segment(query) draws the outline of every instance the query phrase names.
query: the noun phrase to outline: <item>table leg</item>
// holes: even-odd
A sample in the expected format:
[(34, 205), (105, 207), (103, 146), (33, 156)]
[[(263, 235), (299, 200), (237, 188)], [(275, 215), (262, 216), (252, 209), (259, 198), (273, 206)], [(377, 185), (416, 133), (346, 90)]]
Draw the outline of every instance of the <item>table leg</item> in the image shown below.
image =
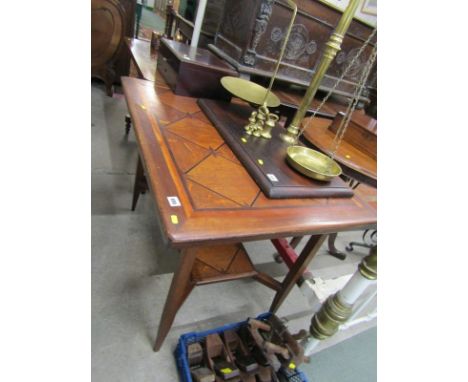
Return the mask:
[(173, 276), (169, 292), (168, 293), (159, 326), (157, 337), (154, 346), (154, 351), (157, 352), (161, 347), (171, 327), (177, 312), (194, 287), (194, 285), (191, 281), (191, 273), (196, 257), (196, 252), (195, 248), (189, 248), (189, 249), (182, 251), (180, 262), (176, 271)]
[(289, 244), (294, 250), (300, 242), (302, 240), (303, 236), (297, 236), (292, 238)]
[(143, 166), (141, 160), (141, 159), (138, 155), (138, 158), (135, 179), (133, 192), (132, 207), (132, 211), (134, 211), (140, 194), (145, 192), (146, 190), (146, 181), (145, 179)]
[(282, 283), (282, 290), (276, 293), (276, 294), (270, 308), (270, 312), (275, 313), (303, 273), (322, 245), (327, 235), (313, 235), (309, 240), (299, 256), (290, 269), (286, 277)]
[(125, 135), (128, 135), (131, 127), (131, 118), (129, 114), (126, 114), (125, 119)]
[(335, 241), (337, 237), (337, 233), (332, 233), (334, 234), (330, 234), (328, 240), (328, 252), (330, 255), (335, 257), (341, 260), (343, 260), (346, 258), (346, 254), (343, 253), (338, 250), (335, 245)]

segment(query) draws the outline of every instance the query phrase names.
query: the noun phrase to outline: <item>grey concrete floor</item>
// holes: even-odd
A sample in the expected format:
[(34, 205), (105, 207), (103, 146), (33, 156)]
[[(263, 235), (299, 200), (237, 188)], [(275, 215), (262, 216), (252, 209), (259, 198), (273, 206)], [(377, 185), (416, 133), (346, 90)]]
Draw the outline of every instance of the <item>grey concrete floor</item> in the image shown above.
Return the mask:
[[(137, 154), (137, 145), (132, 131), (127, 138), (124, 134), (124, 117), (127, 112), (125, 101), (120, 93), (111, 98), (105, 95), (104, 87), (99, 83), (92, 83), (92, 323), (92, 378), (94, 382), (166, 382), (179, 380), (172, 352), (180, 335), (187, 332), (207, 329), (233, 322), (240, 321), (268, 310), (273, 297), (273, 291), (253, 281), (243, 280), (204, 286), (195, 289), (177, 314), (174, 324), (161, 350), (157, 353), (152, 352), (152, 346), (158, 327), (160, 317), (173, 272), (178, 262), (179, 254), (166, 246), (156, 216), (151, 194), (141, 196), (136, 211), (130, 209)], [(343, 262), (326, 254), (326, 249), (322, 248), (310, 267), (314, 275), (325, 278), (351, 274), (365, 253), (358, 249)], [(295, 287), (277, 314), (288, 319), (291, 331), (308, 328), (312, 312), (307, 300)], [(281, 280), (287, 272), (287, 266), (273, 262), (274, 247), (269, 241), (247, 243), (246, 247), (253, 261), (258, 267)], [(328, 342), (324, 342), (318, 351), (375, 325), (375, 321), (345, 330)], [(348, 241), (360, 239), (360, 232), (351, 232), (338, 235), (337, 245), (342, 249)]]

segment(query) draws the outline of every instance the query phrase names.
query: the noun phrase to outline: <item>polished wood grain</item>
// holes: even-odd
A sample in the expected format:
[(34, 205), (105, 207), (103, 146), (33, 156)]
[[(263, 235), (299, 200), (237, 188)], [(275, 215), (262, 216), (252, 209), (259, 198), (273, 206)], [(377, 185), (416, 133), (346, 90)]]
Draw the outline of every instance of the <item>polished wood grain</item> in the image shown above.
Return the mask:
[(104, 81), (106, 85), (107, 95), (112, 96), (113, 92), (113, 83), (120, 83), (120, 77), (129, 74), (130, 56), (128, 51), (124, 45), (124, 36), (133, 36), (134, 30), (134, 20), (136, 0), (92, 0), (91, 5), (91, 75)]
[(229, 245), (207, 246), (198, 248), (196, 261), (191, 274), (192, 282), (197, 285), (201, 285), (224, 281), (237, 280), (235, 279), (248, 278), (258, 275), (247, 253), (241, 244), (227, 244)]
[[(274, 62), (277, 58), (287, 26), (292, 16), (292, 11), (283, 1), (249, 0), (226, 1), (221, 24), (217, 32), (214, 44), (209, 46), (216, 54), (225, 59), (244, 75), (270, 77), (274, 69)], [(308, 86), (329, 38), (343, 13), (317, 0), (297, 0), (298, 11), (285, 53), (277, 77), (282, 81), (304, 86)], [(342, 74), (345, 67), (374, 29), (354, 19), (343, 39), (340, 52), (330, 66), (320, 85), (321, 90), (333, 89), (335, 82)], [(371, 54), (372, 48), (376, 41), (375, 35), (351, 69), (334, 91), (336, 93), (352, 95), (363, 69)], [(376, 76), (376, 66), (373, 66), (369, 80), (366, 85), (371, 86)], [(367, 100), (367, 97), (360, 97)]]
[(132, 38), (125, 38), (125, 43), (131, 54), (132, 60), (138, 72), (140, 78), (154, 82), (156, 73), (156, 68), (157, 56), (156, 52), (152, 52), (150, 42), (148, 41)]
[[(337, 177), (328, 182), (323, 182), (311, 179), (295, 171), (286, 161), (287, 150), (289, 145), (279, 137), (284, 130), (277, 125), (271, 132), (271, 140), (247, 135), (244, 128), (249, 117), (254, 109), (250, 105), (230, 103), (212, 100), (200, 99), (198, 103), (202, 109), (213, 123), (217, 130), (264, 193), (270, 198), (298, 198), (321, 197), (352, 197), (353, 191), (343, 180)], [(272, 174), (277, 178), (274, 182), (269, 178)]]
[[(312, 199), (270, 199), (265, 196), (197, 105), (196, 99), (175, 95), (164, 86), (157, 87), (150, 81), (126, 77), (122, 79), (124, 93), (133, 123), (143, 170), (137, 168), (137, 179), (143, 172), (155, 200), (163, 231), (170, 245), (183, 250), (179, 265), (174, 275), (161, 318), (154, 349), (158, 351), (162, 345), (178, 310), (196, 285), (251, 277), (277, 292), (272, 308), (276, 310), (281, 305), (322, 242), (325, 233), (374, 227), (376, 223), (376, 211), (364, 198), (357, 196), (347, 199), (320, 198)], [(298, 259), (298, 263), (281, 283), (269, 276), (256, 270), (240, 243), (245, 241), (307, 234), (316, 234)], [(180, 204), (171, 206), (168, 198), (177, 197)], [(136, 188), (141, 186), (135, 179)]]
[[(197, 115), (200, 111), (194, 99), (178, 96), (165, 97), (168, 93), (158, 94), (150, 82), (128, 78), (123, 78), (123, 87), (132, 119), (142, 159), (150, 188), (156, 201), (164, 229), (172, 246), (181, 248), (197, 244), (232, 243), (276, 237), (296, 236), (314, 233), (327, 233), (371, 227), (376, 225), (376, 213), (359, 195), (346, 199), (321, 198), (313, 199), (294, 199), (274, 200), (266, 198), (260, 190), (254, 197), (254, 183), (243, 167), (221, 155), (219, 151), (230, 152), (213, 126), (200, 120)], [(167, 133), (175, 134), (199, 147), (192, 168), (187, 171), (185, 162), (181, 165), (167, 141)], [(164, 125), (153, 109), (154, 104), (162, 109), (176, 105), (179, 111), (185, 110), (184, 117)], [(236, 169), (236, 177), (230, 178), (229, 174), (219, 171), (218, 162), (226, 166), (225, 160), (233, 164), (231, 170)], [(180, 129), (180, 125), (194, 126), (189, 140)], [(181, 207), (171, 207), (167, 201), (170, 196), (179, 197)], [(213, 197), (200, 196), (207, 190)], [(195, 202), (201, 198), (203, 202), (203, 208)], [(205, 150), (206, 156), (200, 156), (200, 150)], [(191, 150), (187, 149), (185, 155), (191, 156)], [(219, 203), (220, 199), (226, 200), (227, 204)], [(178, 216), (175, 224), (173, 215)], [(242, 186), (251, 183), (248, 187)], [(198, 175), (206, 173), (203, 177)]]
[(177, 312), (192, 290), (195, 286), (192, 281), (191, 274), (196, 259), (197, 253), (197, 248), (189, 248), (184, 250), (180, 259), (180, 263), (174, 274), (164, 307), (159, 326), (157, 337), (154, 346), (154, 351), (158, 351), (160, 348), (171, 327)]
[(158, 71), (164, 78), (175, 94), (186, 96), (230, 100), (231, 96), (220, 83), (221, 78), (225, 76), (239, 76), (236, 70), (224, 61), (220, 59), (208, 50), (199, 47), (197, 48), (178, 42), (162, 38), (158, 54)]
[[(168, 90), (169, 86), (157, 71), (157, 62), (158, 52), (152, 51), (150, 42), (148, 41), (131, 38), (126, 38), (125, 43), (131, 55), (132, 62), (134, 69), (134, 75), (130, 76), (152, 81), (156, 81), (156, 86), (160, 94), (164, 89)], [(305, 93), (305, 89), (278, 84), (275, 84), (274, 92), (279, 97), (281, 104), (278, 110), (282, 116), (286, 116), (286, 125), (290, 122)], [(333, 119), (339, 111), (346, 111), (346, 104), (330, 98), (317, 115), (326, 118)], [(315, 111), (315, 110), (320, 103), (320, 99), (315, 99), (312, 104), (308, 112), (308, 115)], [(259, 78), (254, 80), (268, 87), (268, 83)]]
[(118, 0), (92, 0), (91, 5), (91, 76), (105, 81), (107, 94), (112, 97), (113, 91), (112, 87), (116, 76), (114, 65), (125, 34), (125, 11)]
[[(125, 10), (125, 37), (133, 37), (135, 33), (135, 26), (136, 6), (137, 0), (119, 0), (121, 5)], [(123, 42), (118, 53), (115, 65), (116, 75), (117, 81), (120, 85), (120, 76), (127, 76), (129, 72), (130, 60), (130, 55)]]
[[(374, 119), (363, 114), (354, 112), (351, 118), (344, 134), (343, 140), (347, 142), (368, 156), (369, 156), (376, 160), (377, 158), (377, 121)], [(336, 134), (344, 120), (345, 114), (341, 112), (337, 114), (329, 128), (330, 131)]]
[[(343, 168), (345, 174), (363, 183), (376, 187), (377, 185), (377, 161), (374, 157), (367, 154), (343, 138), (336, 154), (335, 158)], [(336, 134), (329, 129), (333, 122), (332, 120), (321, 118), (313, 118), (309, 126), (304, 132), (304, 139), (315, 148), (327, 154), (331, 154), (332, 149), (334, 146), (333, 141)], [(307, 123), (308, 119), (305, 119), (303, 123)]]
[(130, 75), (134, 77), (147, 80), (155, 83), (155, 87), (159, 93), (170, 90), (169, 86), (161, 76), (157, 72), (157, 60), (158, 52), (151, 49), (151, 42), (133, 38), (125, 38), (125, 44), (131, 57), (132, 66), (134, 67), (136, 75)]

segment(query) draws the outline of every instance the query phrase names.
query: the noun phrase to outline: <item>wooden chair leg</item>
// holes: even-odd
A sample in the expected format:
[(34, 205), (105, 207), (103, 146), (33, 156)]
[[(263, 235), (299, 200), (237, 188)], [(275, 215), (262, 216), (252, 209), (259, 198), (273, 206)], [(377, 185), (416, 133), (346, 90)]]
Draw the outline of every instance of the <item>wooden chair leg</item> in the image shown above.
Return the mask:
[(322, 245), (327, 235), (313, 235), (309, 240), (299, 256), (289, 271), (282, 283), (282, 290), (276, 293), (276, 294), (270, 308), (270, 312), (275, 313), (298, 280), (302, 275), (311, 261), (315, 256)]
[(157, 337), (154, 346), (154, 350), (155, 352), (159, 351), (171, 327), (177, 312), (192, 290), (194, 285), (191, 281), (191, 273), (196, 257), (196, 252), (194, 248), (189, 248), (182, 253), (179, 265), (172, 279), (171, 285), (166, 300), (159, 326)]
[(131, 210), (134, 211), (136, 207), (140, 193), (145, 192), (146, 188), (141, 185), (145, 183), (144, 171), (140, 156), (138, 158), (136, 172), (133, 193), (132, 206)]

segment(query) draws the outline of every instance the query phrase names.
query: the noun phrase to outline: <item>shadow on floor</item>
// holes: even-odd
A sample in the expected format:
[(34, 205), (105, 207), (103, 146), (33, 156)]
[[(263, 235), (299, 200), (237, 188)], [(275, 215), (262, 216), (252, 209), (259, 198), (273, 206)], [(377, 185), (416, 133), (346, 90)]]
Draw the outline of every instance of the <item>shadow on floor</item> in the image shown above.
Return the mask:
[(336, 345), (313, 355), (309, 364), (305, 364), (301, 365), (301, 369), (307, 376), (309, 382), (373, 382), (377, 381), (377, 328), (375, 327), (366, 331)]

